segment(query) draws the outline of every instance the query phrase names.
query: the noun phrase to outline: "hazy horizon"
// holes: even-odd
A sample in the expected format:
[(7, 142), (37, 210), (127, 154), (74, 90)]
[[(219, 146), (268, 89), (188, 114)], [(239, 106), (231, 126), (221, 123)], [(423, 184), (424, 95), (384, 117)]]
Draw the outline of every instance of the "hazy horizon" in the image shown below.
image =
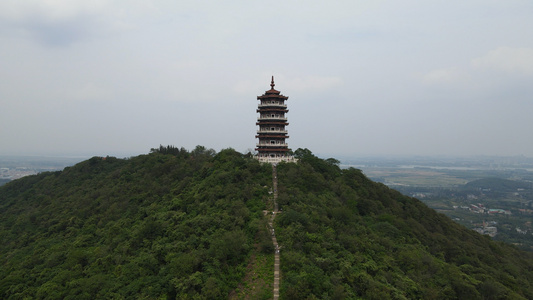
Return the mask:
[(309, 1), (304, 4), (294, 1), (208, 3), (189, 1), (137, 1), (125, 4), (119, 1), (37, 0), (19, 1), (7, 0), (0, 4), (0, 155), (43, 155), (132, 156), (145, 153), (161, 144), (193, 149), (197, 144), (218, 150), (231, 147), (240, 152), (255, 148), (257, 97), (269, 89), (271, 75), (275, 77), (276, 88), (288, 97), (289, 148), (304, 148), (334, 156), (396, 155), (457, 156), (482, 155), (533, 157), (533, 117), (533, 2), (520, 0), (498, 1), (339, 1), (333, 2)]
[[(328, 158), (334, 158), (341, 161), (360, 160), (380, 160), (378, 159), (399, 161), (416, 159), (435, 160), (443, 159), (446, 160), (452, 160), (456, 159), (457, 161), (470, 159), (474, 160), (480, 160), (496, 158), (506, 159), (504, 158), (521, 159), (533, 162), (533, 157), (521, 155), (486, 155), (482, 154), (460, 155), (432, 154), (434, 155), (406, 154), (342, 154), (315, 152), (309, 148), (317, 157), (325, 159)], [(88, 159), (92, 157), (102, 157), (109, 156), (119, 158), (128, 158), (140, 155), (150, 154), (149, 150), (137, 153), (131, 152), (115, 152), (89, 153), (43, 154), (0, 154), (0, 162), (4, 159), (15, 158), (30, 159), (34, 158), (39, 159), (78, 160), (80, 161)], [(244, 154), (248, 153), (248, 150), (241, 151), (232, 147), (227, 147), (235, 149), (238, 152)], [(195, 148), (184, 148), (190, 152)], [(217, 152), (226, 148), (220, 149), (213, 149)], [(210, 147), (205, 148), (210, 149)]]

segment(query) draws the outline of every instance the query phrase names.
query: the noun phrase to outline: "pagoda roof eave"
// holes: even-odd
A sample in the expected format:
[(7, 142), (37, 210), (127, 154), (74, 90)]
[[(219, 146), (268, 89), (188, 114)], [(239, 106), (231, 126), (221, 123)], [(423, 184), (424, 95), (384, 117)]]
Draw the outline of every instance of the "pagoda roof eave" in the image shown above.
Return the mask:
[(280, 122), (266, 121), (262, 121), (260, 122), (256, 122), (256, 125), (283, 125), (287, 126), (290, 124), (287, 122)]
[(274, 138), (287, 139), (290, 137), (287, 135), (256, 135), (256, 138)]
[(258, 101), (259, 100), (264, 99), (275, 98), (280, 99), (287, 100), (289, 97), (278, 94), (263, 94), (265, 95), (257, 96)]

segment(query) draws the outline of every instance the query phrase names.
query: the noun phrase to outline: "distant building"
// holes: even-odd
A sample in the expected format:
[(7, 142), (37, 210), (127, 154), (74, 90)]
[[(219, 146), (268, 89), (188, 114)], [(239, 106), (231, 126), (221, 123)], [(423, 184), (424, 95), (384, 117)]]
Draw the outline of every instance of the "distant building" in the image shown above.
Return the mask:
[(476, 213), (484, 213), (484, 208), (478, 206), (473, 204), (470, 204), (470, 211)]
[(276, 164), (282, 161), (295, 161), (294, 157), (288, 153), (290, 150), (286, 141), (289, 137), (285, 128), (288, 124), (286, 114), (289, 111), (285, 102), (288, 98), (275, 89), (274, 78), (272, 75), (271, 88), (262, 95), (257, 97), (260, 102), (257, 111), (260, 114), (256, 124), (259, 126), (256, 137), (259, 141), (256, 149), (257, 153), (256, 157), (259, 161)]
[(493, 237), (497, 235), (498, 231), (497, 232), (497, 227), (490, 227), (488, 226), (484, 228), (484, 233), (482, 234), (490, 235), (488, 236)]
[(488, 235), (491, 237), (495, 237), (498, 233), (497, 227), (491, 226), (487, 226), (487, 224), (484, 220), (482, 226), (483, 227), (475, 228), (474, 230), (481, 234)]
[(527, 230), (523, 230), (518, 227), (515, 228), (517, 229), (515, 229), (517, 233), (523, 234), (527, 234), (528, 231)]
[(512, 214), (511, 211), (500, 209), (489, 209), (488, 212), (488, 214), (501, 214), (510, 215)]

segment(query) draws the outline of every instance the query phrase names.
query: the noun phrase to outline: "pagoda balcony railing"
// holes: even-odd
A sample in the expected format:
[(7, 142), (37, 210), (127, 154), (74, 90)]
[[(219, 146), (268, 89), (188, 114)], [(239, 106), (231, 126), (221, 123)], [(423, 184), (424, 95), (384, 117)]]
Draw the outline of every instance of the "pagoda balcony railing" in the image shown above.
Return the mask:
[(286, 143), (279, 143), (275, 144), (269, 143), (259, 143), (255, 145), (258, 147), (288, 147), (288, 144)]
[(263, 133), (267, 133), (265, 134), (271, 133), (282, 134), (286, 134), (289, 132), (286, 130), (258, 130), (257, 132), (258, 134)]
[(287, 105), (285, 104), (260, 104), (259, 103), (258, 108), (270, 107), (274, 107), (287, 108)]
[(273, 120), (287, 121), (287, 117), (278, 117), (266, 116), (262, 116), (257, 119), (258, 121)]

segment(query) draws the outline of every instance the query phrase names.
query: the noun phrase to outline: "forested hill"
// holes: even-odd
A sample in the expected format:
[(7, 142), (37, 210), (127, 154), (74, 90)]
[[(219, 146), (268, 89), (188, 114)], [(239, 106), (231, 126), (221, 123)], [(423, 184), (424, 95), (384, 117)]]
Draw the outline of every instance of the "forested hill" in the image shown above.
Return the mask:
[(95, 157), (59, 172), (41, 174), (20, 179), (0, 187), (0, 295), (0, 299), (44, 298), (49, 299), (175, 299), (214, 299), (225, 298), (242, 279), (255, 234), (261, 229), (262, 212), (272, 181), (272, 168), (229, 149), (216, 153), (199, 146), (191, 152), (170, 147), (161, 147), (150, 154), (124, 159), (109, 157)]
[[(250, 261), (256, 251), (274, 252), (264, 243), (265, 219), (263, 212), (267, 205), (272, 184), (272, 169), (270, 165), (261, 165), (250, 156), (228, 149), (217, 153), (199, 146), (192, 151), (170, 147), (160, 147), (149, 154), (126, 159), (95, 157), (59, 172), (45, 173), (10, 182), (0, 189), (0, 298), (96, 299), (101, 298), (224, 299), (241, 287), (250, 273)], [(340, 169), (335, 159), (321, 160), (306, 149), (295, 152), (300, 162), (278, 165), (278, 203), (282, 211), (275, 221), (277, 240), (281, 248), (281, 299), (533, 299), (533, 256), (464, 228), (430, 209), (416, 199), (407, 197), (367, 178), (357, 169)]]
[(462, 189), (467, 190), (493, 190), (497, 192), (515, 192), (520, 189), (526, 189), (528, 190), (532, 188), (532, 184), (529, 182), (511, 180), (507, 179), (497, 178), (484, 178), (476, 180), (466, 183)]
[(279, 194), (278, 203), (284, 211), (277, 219), (277, 240), (283, 245), (281, 263), (283, 277), (282, 292), (288, 299), (313, 297), (320, 298), (335, 297), (339, 299), (361, 297), (367, 299), (533, 299), (533, 255), (502, 243), (495, 242), (454, 222), (444, 215), (437, 213), (418, 200), (403, 195), (382, 184), (371, 181), (358, 170), (353, 168), (342, 170), (337, 167), (338, 162), (333, 159), (325, 160), (318, 159), (310, 151), (298, 149), (297, 153), (300, 159), (299, 164), (282, 164), (278, 166)]

